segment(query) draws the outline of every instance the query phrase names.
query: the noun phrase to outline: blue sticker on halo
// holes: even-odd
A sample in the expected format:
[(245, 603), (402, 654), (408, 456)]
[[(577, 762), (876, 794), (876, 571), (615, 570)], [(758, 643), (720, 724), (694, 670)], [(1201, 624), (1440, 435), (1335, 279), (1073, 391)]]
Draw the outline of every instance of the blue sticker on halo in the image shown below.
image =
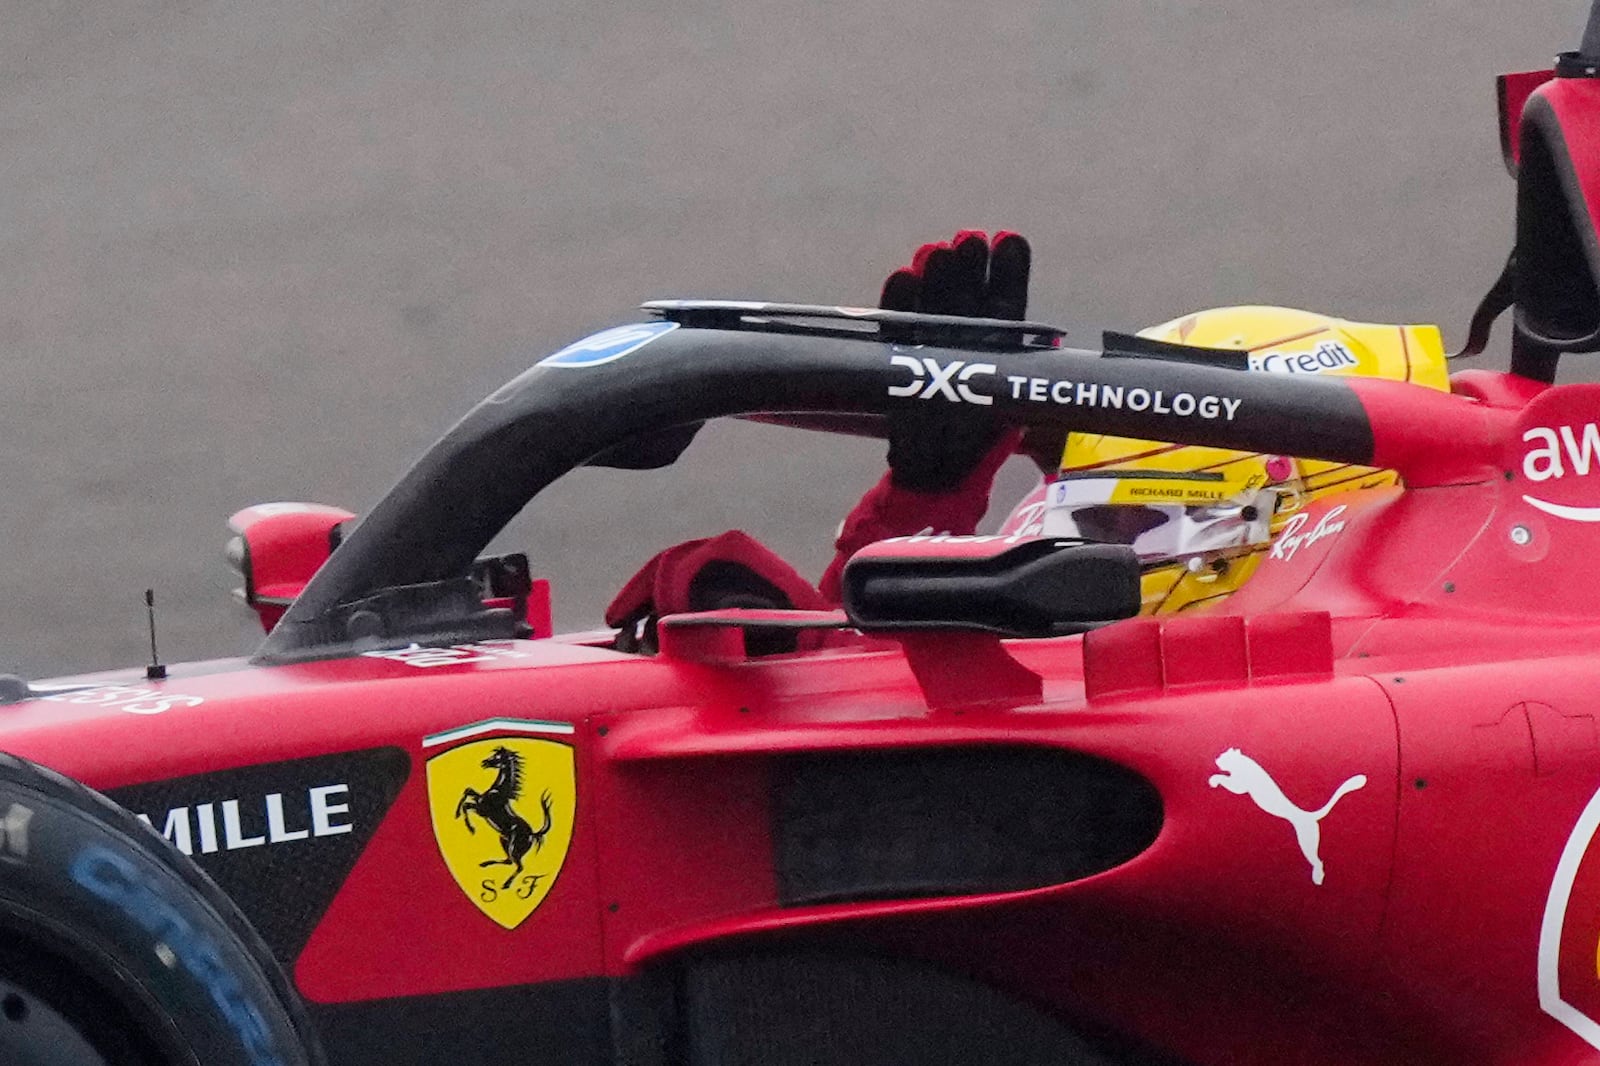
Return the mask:
[(679, 323), (658, 321), (611, 328), (576, 342), (541, 360), (537, 366), (578, 367), (596, 366), (619, 359), (637, 350), (658, 337), (677, 328)]

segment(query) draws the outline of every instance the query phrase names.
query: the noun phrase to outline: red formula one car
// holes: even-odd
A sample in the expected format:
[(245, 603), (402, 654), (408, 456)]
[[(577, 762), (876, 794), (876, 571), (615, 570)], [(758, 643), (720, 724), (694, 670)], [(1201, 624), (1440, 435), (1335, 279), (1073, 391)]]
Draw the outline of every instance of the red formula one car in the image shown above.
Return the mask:
[[(0, 1056), (6, 1063), (495, 1066), (531, 1062), (628, 1066), (1126, 1063), (1600, 1062), (1600, 385), (1552, 385), (1558, 355), (1600, 348), (1600, 17), (1582, 48), (1548, 72), (1502, 80), (1506, 143), (1520, 182), (1517, 252), (1473, 330), (1515, 305), (1513, 373), (1461, 372), (1449, 394), (1390, 381), (1252, 372), (1244, 360), (1110, 335), (1098, 351), (1062, 346), (1060, 330), (1026, 322), (768, 304), (658, 302), (652, 321), (605, 332), (546, 358), (475, 407), (356, 525), (334, 509), (264, 507), (241, 514), (233, 552), (249, 601), (277, 622), (253, 658), (4, 687), (0, 760)], [(524, 557), (479, 558), (492, 536), (543, 487), (580, 464), (666, 465), (706, 419), (747, 416), (858, 430), (912, 408), (1056, 433), (1072, 429), (1397, 469), (1407, 485), (1348, 492), (1301, 521), (1293, 551), (1273, 552), (1221, 608), (1138, 618), (1140, 564), (1131, 547), (1041, 536), (914, 538), (869, 545), (843, 571), (843, 610), (726, 609), (655, 617), (649, 655), (604, 635), (549, 636), (545, 601)]]

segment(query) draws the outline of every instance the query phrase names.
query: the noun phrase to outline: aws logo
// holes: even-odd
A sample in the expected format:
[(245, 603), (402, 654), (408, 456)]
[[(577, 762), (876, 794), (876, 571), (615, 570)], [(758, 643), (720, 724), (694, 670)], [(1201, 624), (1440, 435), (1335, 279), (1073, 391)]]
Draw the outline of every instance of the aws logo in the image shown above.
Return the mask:
[[(1600, 425), (1590, 421), (1579, 426), (1533, 427), (1523, 433), (1522, 441), (1533, 446), (1523, 456), (1522, 473), (1527, 480), (1536, 484), (1559, 482), (1570, 474), (1579, 477), (1587, 477), (1593, 467), (1600, 467)], [(1600, 506), (1582, 507), (1559, 503), (1529, 495), (1523, 495), (1524, 502), (1547, 514), (1569, 520), (1592, 523), (1600, 522)]]

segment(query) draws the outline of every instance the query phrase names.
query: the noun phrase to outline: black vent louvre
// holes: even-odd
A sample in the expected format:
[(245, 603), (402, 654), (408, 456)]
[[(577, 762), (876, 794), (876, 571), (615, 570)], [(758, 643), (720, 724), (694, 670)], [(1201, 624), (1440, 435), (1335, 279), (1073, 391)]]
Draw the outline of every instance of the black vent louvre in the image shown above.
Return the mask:
[(1036, 1008), (969, 979), (907, 960), (803, 950), (782, 954), (700, 959), (687, 966), (683, 984), (681, 1057), (674, 1066), (1056, 1066), (1125, 1066), (1163, 1061), (1105, 1050)]
[(1140, 853), (1154, 841), (1163, 820), (1159, 795), (1144, 778), (1116, 764), (1076, 753), (1017, 748), (963, 748), (884, 753), (796, 756), (781, 761), (775, 772), (774, 833), (780, 900), (786, 905), (1011, 891), (1065, 883), (1112, 868)]

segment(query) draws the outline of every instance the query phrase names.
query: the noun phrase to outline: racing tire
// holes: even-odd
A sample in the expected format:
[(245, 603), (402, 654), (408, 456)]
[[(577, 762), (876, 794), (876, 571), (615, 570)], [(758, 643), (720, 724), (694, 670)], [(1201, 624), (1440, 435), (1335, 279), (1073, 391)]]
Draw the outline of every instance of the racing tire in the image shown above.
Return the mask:
[(314, 1032), (288, 979), (235, 904), (193, 862), (107, 797), (46, 768), (0, 752), (0, 1059), (9, 1064), (81, 1066), (326, 1066)]

